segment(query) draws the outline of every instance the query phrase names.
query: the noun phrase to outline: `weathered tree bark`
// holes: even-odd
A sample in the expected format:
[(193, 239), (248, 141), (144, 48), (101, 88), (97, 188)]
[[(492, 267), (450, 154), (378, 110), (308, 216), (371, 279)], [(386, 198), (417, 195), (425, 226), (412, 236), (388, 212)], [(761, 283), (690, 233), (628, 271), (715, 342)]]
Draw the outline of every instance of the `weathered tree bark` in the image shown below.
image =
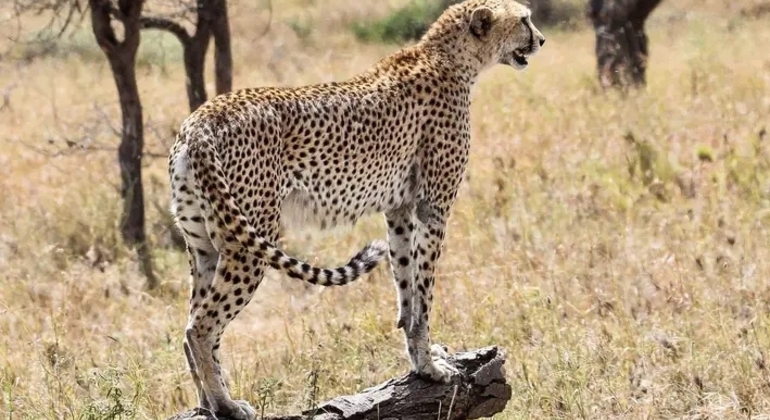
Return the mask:
[[(142, 160), (144, 143), (142, 110), (136, 78), (135, 69), (136, 54), (140, 41), (140, 31), (139, 22), (143, 0), (119, 0), (116, 10), (109, 0), (89, 0), (92, 28), (98, 44), (107, 57), (118, 92), (122, 118), (121, 142), (118, 148), (118, 157), (121, 175), (121, 192), (124, 206), (120, 226), (122, 237), (126, 244), (136, 247), (142, 268), (147, 279), (146, 287), (150, 289), (156, 287), (158, 282), (152, 270), (151, 258), (148, 248), (145, 226), (144, 199), (142, 181)], [(123, 25), (123, 41), (118, 39), (111, 25), (113, 16)]]
[(648, 39), (644, 30), (645, 21), (662, 0), (589, 0), (589, 16), (594, 26), (596, 35), (596, 50), (598, 74), (602, 87), (640, 87), (645, 85), (648, 54)]
[[(306, 411), (299, 415), (272, 417), (266, 417), (265, 420), (433, 420), (437, 419), (464, 420), (490, 417), (502, 411), (511, 397), (511, 387), (507, 384), (503, 367), (505, 360), (504, 352), (496, 347), (487, 347), (472, 352), (458, 353), (451, 357), (450, 361), (462, 374), (454, 383), (446, 385), (425, 381), (412, 374), (393, 379), (355, 395), (338, 397), (322, 404), (315, 409)], [(215, 418), (206, 410), (199, 408), (170, 417), (168, 420), (214, 420)]]

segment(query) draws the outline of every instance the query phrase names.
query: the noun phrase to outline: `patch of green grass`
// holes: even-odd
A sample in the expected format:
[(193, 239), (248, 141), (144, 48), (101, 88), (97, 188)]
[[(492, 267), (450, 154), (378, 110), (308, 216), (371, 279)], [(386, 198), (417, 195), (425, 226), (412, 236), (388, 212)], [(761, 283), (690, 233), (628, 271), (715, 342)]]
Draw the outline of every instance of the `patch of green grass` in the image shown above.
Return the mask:
[(357, 22), (352, 25), (353, 33), (361, 40), (370, 42), (401, 43), (420, 38), (431, 24), (442, 12), (450, 2), (446, 1), (426, 0), (414, 0), (404, 7), (399, 9), (389, 16), (372, 22)]

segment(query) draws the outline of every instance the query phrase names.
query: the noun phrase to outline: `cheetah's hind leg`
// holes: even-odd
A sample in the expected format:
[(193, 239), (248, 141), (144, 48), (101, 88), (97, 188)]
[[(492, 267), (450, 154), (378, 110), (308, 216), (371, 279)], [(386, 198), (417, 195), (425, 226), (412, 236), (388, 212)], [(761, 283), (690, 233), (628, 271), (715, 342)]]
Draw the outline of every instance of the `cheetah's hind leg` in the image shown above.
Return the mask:
[(191, 318), (186, 333), (204, 392), (208, 398), (210, 409), (217, 417), (235, 420), (253, 420), (256, 416), (256, 410), (245, 401), (232, 400), (223, 376), (219, 354), (220, 339), (226, 327), (241, 311), (248, 303), (262, 280), (266, 266), (263, 262), (247, 258), (249, 250), (242, 250), (230, 256), (220, 255), (209, 290), (199, 297), (198, 306)]

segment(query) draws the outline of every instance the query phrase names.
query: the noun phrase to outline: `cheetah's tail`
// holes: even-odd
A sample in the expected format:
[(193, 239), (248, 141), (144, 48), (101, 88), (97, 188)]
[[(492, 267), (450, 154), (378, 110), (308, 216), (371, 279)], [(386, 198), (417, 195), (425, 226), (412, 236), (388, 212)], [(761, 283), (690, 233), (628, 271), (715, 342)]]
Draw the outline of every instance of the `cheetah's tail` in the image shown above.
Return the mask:
[[(384, 240), (376, 240), (366, 246), (345, 265), (334, 269), (318, 268), (290, 256), (257, 234), (254, 228), (240, 210), (230, 192), (229, 185), (223, 173), (221, 164), (215, 150), (212, 145), (199, 144), (191, 145), (188, 154), (192, 176), (203, 196), (210, 204), (214, 215), (223, 231), (216, 235), (210, 235), (222, 253), (232, 253), (247, 247), (259, 258), (277, 270), (285, 272), (288, 276), (300, 279), (309, 283), (325, 286), (342, 285), (355, 281), (362, 275), (372, 271), (387, 253), (388, 245)], [(234, 246), (224, 239), (233, 235), (240, 245)]]

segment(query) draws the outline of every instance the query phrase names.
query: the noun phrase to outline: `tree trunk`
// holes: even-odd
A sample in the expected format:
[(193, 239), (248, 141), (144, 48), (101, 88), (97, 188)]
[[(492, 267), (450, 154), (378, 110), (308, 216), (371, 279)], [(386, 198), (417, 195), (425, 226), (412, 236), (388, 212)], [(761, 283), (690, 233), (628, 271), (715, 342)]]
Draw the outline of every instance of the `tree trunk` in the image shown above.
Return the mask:
[(214, 14), (212, 21), (212, 29), (215, 46), (215, 64), (216, 94), (222, 94), (232, 90), (232, 83), (233, 79), (232, 72), (233, 63), (231, 45), (231, 39), (226, 0), (210, 0), (212, 11)]
[(141, 163), (144, 139), (143, 134), (143, 116), (135, 74), (134, 57), (130, 51), (123, 50), (111, 56), (109, 62), (118, 92), (122, 118), (122, 125), (121, 140), (118, 150), (118, 158), (121, 174), (121, 195), (124, 201), (123, 218), (121, 222), (121, 231), (124, 241), (131, 246), (145, 242), (143, 194), (141, 175), (142, 170)]
[(184, 47), (184, 60), (186, 79), (186, 86), (188, 99), (188, 103), (190, 112), (194, 111), (207, 100), (204, 71), (205, 67), (205, 58), (211, 36), (207, 22), (201, 22), (199, 16), (196, 33)]
[(227, 11), (226, 0), (196, 0), (196, 22), (195, 31), (192, 35), (181, 25), (172, 19), (156, 16), (143, 16), (140, 20), (140, 28), (161, 30), (166, 31), (176, 36), (183, 48), (183, 57), (186, 79), (186, 88), (190, 113), (196, 109), (206, 101), (208, 97), (205, 86), (205, 60), (211, 38), (215, 39), (215, 67), (216, 89), (217, 95), (232, 90), (232, 62), (231, 41)]
[[(205, 61), (210, 41), (213, 35), (215, 43), (215, 68), (216, 90), (217, 95), (232, 90), (232, 61), (231, 42), (226, 0), (196, 0), (196, 22), (195, 31), (192, 35), (180, 24), (172, 19), (158, 16), (143, 16), (140, 20), (140, 27), (144, 29), (153, 29), (166, 31), (177, 37), (183, 49), (183, 58), (185, 73), (185, 82), (189, 111), (193, 112), (208, 99), (205, 82)], [(187, 245), (175, 224), (171, 229), (171, 241), (182, 250)]]
[(207, 100), (207, 93), (205, 87), (205, 60), (210, 40), (213, 36), (215, 44), (215, 69), (216, 91), (217, 95), (232, 90), (232, 59), (229, 23), (227, 13), (226, 0), (197, 0), (197, 19), (195, 32), (185, 43), (183, 40), (184, 56), (188, 101), (190, 112), (194, 111)]
[[(136, 247), (142, 269), (147, 279), (146, 287), (151, 289), (157, 286), (157, 279), (154, 275), (145, 230), (144, 198), (142, 180), (142, 161), (144, 141), (142, 108), (135, 73), (135, 59), (140, 40), (139, 35), (140, 28), (139, 22), (143, 0), (122, 0), (118, 2), (118, 9), (114, 8), (109, 0), (89, 0), (91, 11), (92, 29), (98, 43), (108, 59), (118, 93), (122, 119), (121, 141), (118, 150), (118, 158), (121, 174), (121, 193), (124, 205), (120, 225), (121, 234), (125, 244)], [(113, 16), (122, 22), (124, 32), (123, 41), (118, 40), (111, 25)]]
[(142, 162), (144, 142), (143, 129), (143, 116), (135, 72), (135, 54), (130, 54), (126, 51), (121, 54), (114, 60), (109, 61), (118, 91), (122, 117), (122, 125), (121, 142), (118, 148), (118, 157), (121, 173), (121, 192), (124, 206), (121, 227), (122, 237), (127, 244), (135, 247), (141, 268), (146, 278), (146, 288), (151, 290), (158, 286), (158, 280), (153, 271), (151, 255), (146, 236), (143, 187), (142, 178)]
[[(454, 420), (465, 420), (491, 417), (503, 411), (512, 394), (511, 386), (507, 384), (503, 366), (505, 359), (504, 352), (496, 347), (487, 347), (470, 352), (460, 353), (452, 356), (449, 360), (462, 374), (451, 385), (425, 381), (412, 374), (392, 379), (375, 387), (367, 389), (356, 395), (337, 397), (299, 415), (292, 415), (264, 418), (264, 420), (431, 420), (439, 419)], [(198, 408), (172, 417), (167, 420), (217, 420), (214, 416), (205, 409)]]
[(661, 0), (589, 0), (589, 15), (595, 28), (596, 38), (596, 50), (598, 74), (602, 87), (640, 87), (645, 85), (648, 54), (648, 39), (644, 30), (645, 21)]

